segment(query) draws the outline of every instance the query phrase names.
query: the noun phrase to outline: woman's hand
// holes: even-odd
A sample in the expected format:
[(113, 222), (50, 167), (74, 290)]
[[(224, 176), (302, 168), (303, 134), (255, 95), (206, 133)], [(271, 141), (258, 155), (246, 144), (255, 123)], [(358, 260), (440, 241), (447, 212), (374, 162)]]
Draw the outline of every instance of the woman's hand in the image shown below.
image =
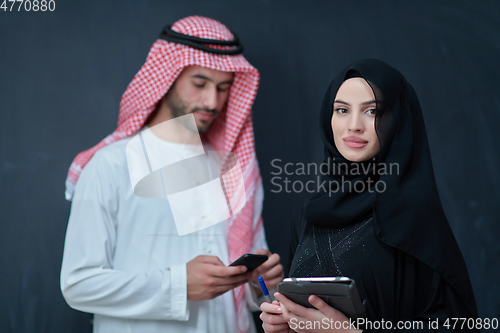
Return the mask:
[[(295, 303), (279, 293), (275, 293), (274, 295), (280, 302), (283, 314), (284, 320), (289, 324), (290, 328), (299, 333), (322, 332), (343, 332), (347, 333), (362, 332), (362, 330), (357, 330), (351, 327), (349, 320), (343, 313), (325, 303), (323, 300), (318, 297), (313, 295), (309, 296), (308, 300), (315, 308), (307, 308)], [(315, 329), (314, 322), (317, 322)], [(335, 329), (335, 327), (339, 327), (341, 329)]]
[(260, 318), (263, 322), (262, 326), (265, 332), (269, 332), (288, 333), (290, 329), (286, 321), (283, 317), (282, 312), (280, 305), (276, 300), (272, 303), (263, 302), (260, 307), (262, 311)]

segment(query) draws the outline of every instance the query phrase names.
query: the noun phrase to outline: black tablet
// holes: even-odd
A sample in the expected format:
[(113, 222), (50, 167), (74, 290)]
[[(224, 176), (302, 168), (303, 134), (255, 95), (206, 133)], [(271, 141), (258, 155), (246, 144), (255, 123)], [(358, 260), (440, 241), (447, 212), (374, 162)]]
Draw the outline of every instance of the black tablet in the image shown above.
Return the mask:
[(366, 318), (364, 306), (357, 289), (354, 280), (346, 277), (331, 277), (321, 278), (287, 278), (278, 284), (278, 291), (294, 302), (308, 308), (314, 308), (309, 302), (308, 297), (312, 294), (322, 298), (326, 303), (340, 311), (353, 320), (360, 318)]

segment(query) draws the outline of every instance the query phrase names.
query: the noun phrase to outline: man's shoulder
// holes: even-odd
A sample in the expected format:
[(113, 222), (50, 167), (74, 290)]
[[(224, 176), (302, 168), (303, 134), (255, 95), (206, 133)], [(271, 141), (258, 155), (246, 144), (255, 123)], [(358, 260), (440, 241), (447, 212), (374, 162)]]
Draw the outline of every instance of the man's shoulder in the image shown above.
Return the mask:
[(128, 143), (131, 139), (131, 136), (111, 143), (100, 149), (95, 153), (89, 162), (89, 164), (105, 165), (122, 166), (127, 166), (126, 153), (126, 147)]
[(87, 164), (83, 169), (78, 182), (75, 188), (75, 199), (89, 191), (94, 194), (94, 189), (98, 188), (102, 190), (104, 184), (119, 184), (124, 180), (128, 178), (128, 172), (126, 156), (126, 146), (130, 139), (130, 137), (111, 143), (100, 149), (95, 153)]

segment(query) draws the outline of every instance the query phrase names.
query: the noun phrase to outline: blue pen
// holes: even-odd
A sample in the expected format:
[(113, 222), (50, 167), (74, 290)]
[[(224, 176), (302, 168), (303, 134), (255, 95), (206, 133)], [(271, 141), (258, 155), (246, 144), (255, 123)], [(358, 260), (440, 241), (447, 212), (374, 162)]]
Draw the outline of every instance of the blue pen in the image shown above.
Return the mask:
[(272, 303), (271, 297), (270, 296), (268, 290), (262, 277), (258, 277), (258, 280), (261, 288), (263, 292), (263, 294), (265, 298), (266, 302), (271, 303)]

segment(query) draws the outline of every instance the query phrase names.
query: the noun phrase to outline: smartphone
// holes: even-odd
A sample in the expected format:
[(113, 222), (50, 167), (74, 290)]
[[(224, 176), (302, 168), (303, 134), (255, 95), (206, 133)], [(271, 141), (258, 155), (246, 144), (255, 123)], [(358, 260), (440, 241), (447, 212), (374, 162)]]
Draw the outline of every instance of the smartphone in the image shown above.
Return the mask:
[(269, 257), (265, 255), (249, 254), (244, 254), (239, 258), (229, 265), (230, 266), (238, 266), (243, 265), (247, 267), (247, 271), (251, 271), (253, 270), (265, 262), (268, 258)]

